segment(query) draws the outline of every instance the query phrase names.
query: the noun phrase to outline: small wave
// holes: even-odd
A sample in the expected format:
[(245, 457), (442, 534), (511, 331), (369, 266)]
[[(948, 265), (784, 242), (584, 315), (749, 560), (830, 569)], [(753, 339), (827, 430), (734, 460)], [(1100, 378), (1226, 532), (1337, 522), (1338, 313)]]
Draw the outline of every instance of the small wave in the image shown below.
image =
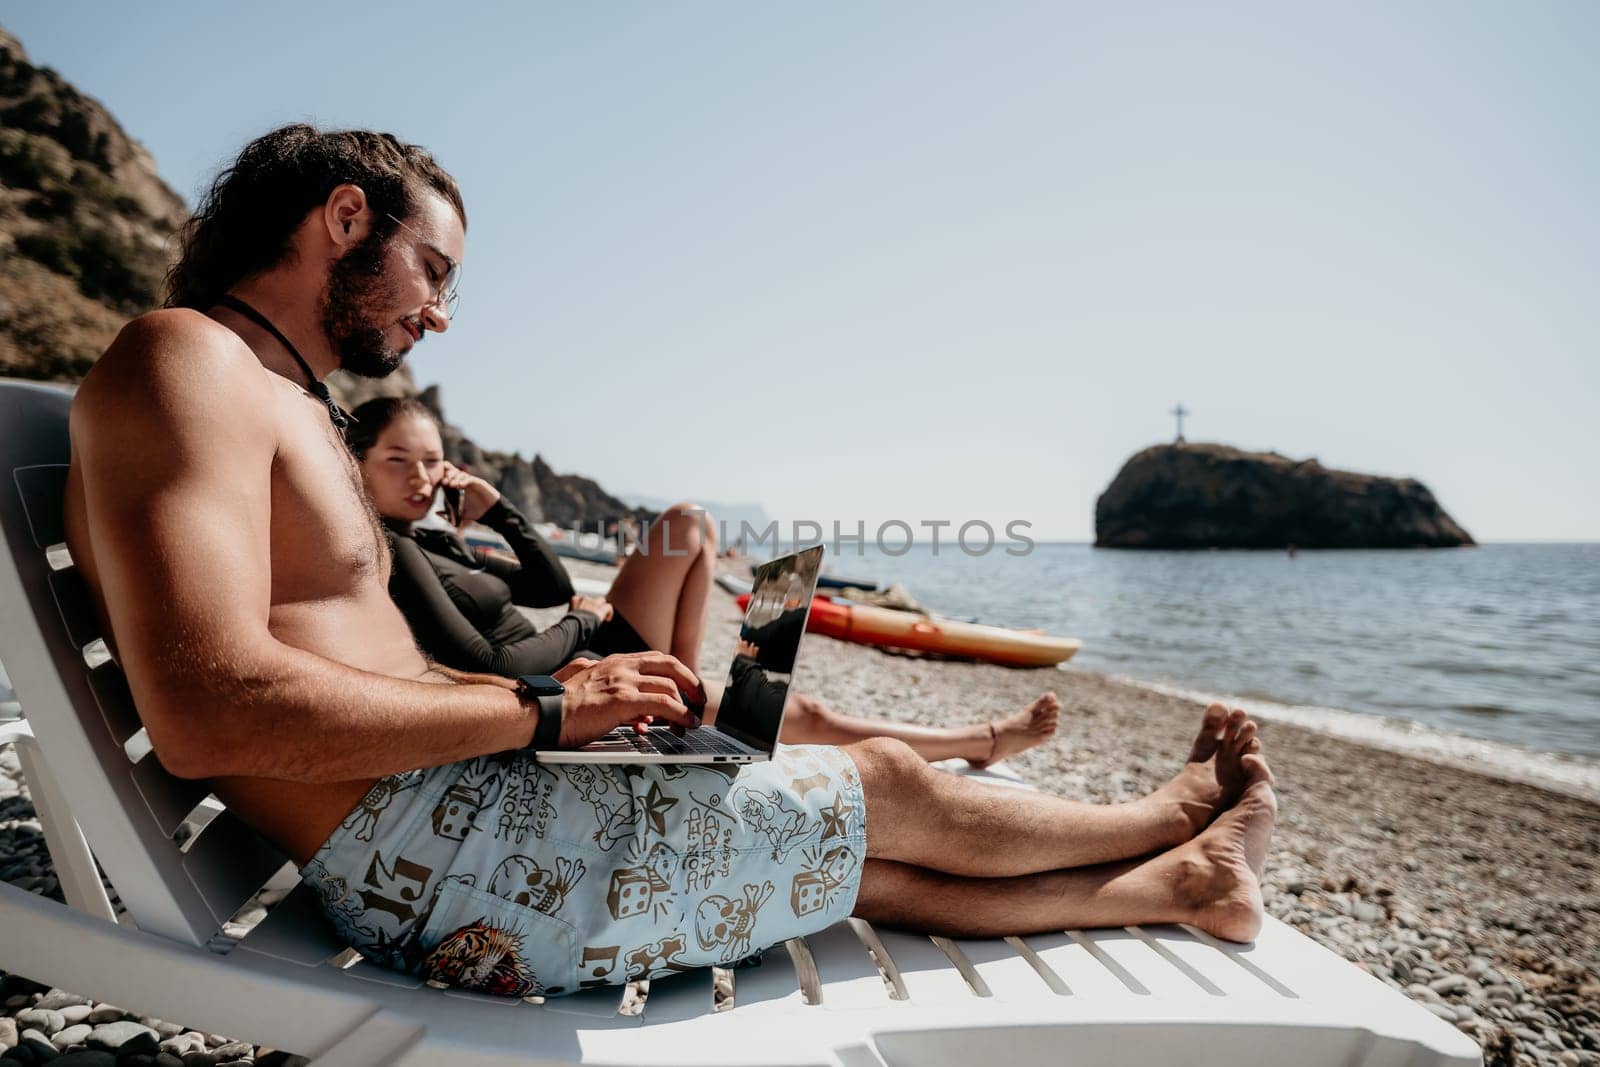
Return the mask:
[(1600, 803), (1600, 761), (1574, 755), (1543, 752), (1442, 730), (1422, 723), (1312, 705), (1291, 705), (1259, 697), (1210, 693), (1122, 676), (1113, 676), (1116, 681), (1168, 695), (1205, 703), (1216, 701), (1245, 707), (1251, 714), (1267, 720), (1281, 721), (1369, 746), (1458, 767), (1499, 778), (1521, 782)]
[(1426, 659), (1404, 662), (1403, 667), (1421, 670), (1427, 670), (1449, 675), (1468, 676), (1505, 677), (1530, 680), (1551, 680), (1560, 678), (1559, 673), (1517, 665), (1507, 665), (1459, 660)]
[(1499, 705), (1491, 704), (1479, 704), (1469, 703), (1449, 705), (1451, 709), (1473, 715), (1493, 718), (1519, 714), (1516, 710)]

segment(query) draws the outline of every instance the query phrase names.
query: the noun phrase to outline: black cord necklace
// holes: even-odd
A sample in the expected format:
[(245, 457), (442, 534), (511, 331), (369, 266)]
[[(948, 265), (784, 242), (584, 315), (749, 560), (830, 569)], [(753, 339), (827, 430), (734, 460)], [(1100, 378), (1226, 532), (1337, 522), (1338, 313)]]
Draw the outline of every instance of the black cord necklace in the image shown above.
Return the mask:
[(302, 370), (308, 381), (307, 389), (327, 406), (330, 420), (335, 427), (342, 435), (352, 418), (334, 400), (327, 386), (316, 378), (312, 370), (294, 346), (267, 317), (244, 301), (230, 294), (225, 294), (217, 299), (217, 303), (239, 313), (270, 333), (285, 348)]

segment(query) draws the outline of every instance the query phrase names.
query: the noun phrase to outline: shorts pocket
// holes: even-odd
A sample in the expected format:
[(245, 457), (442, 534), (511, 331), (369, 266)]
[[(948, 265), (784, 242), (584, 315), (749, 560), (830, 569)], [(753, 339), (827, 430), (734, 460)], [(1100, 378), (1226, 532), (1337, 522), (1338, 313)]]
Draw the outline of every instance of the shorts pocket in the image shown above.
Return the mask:
[(417, 971), (426, 981), (501, 996), (555, 995), (575, 990), (577, 973), (575, 932), (564, 921), (483, 891), (459, 881), (445, 881), (419, 940), (423, 959)]

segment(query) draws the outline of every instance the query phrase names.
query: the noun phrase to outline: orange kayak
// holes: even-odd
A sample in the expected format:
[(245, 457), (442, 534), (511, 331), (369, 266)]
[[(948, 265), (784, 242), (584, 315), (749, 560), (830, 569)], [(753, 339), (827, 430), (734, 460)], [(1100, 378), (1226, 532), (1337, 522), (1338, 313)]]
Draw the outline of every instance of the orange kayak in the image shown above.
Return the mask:
[[(930, 618), (922, 615), (865, 605), (840, 604), (823, 595), (813, 598), (806, 631), (862, 644), (934, 653), (1020, 667), (1051, 666), (1068, 660), (1081, 648), (1082, 640), (1045, 634), (1041, 632)], [(741, 609), (747, 607), (749, 596), (738, 597)]]

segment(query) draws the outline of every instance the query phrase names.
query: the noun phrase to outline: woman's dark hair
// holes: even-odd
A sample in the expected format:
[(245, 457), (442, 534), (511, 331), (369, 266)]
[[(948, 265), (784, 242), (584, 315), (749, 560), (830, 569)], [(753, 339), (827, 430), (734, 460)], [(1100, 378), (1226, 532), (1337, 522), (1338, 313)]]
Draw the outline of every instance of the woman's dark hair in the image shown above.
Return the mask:
[(356, 130), (324, 132), (304, 123), (281, 127), (247, 144), (235, 162), (220, 173), (181, 233), (181, 256), (167, 274), (165, 306), (205, 310), (237, 283), (279, 263), (290, 250), (292, 236), (308, 213), (324, 203), (335, 188), (347, 182), (361, 187), (374, 211), (374, 235), (386, 239), (396, 228), (388, 215), (405, 220), (416, 206), (419, 194), (432, 190), (450, 203), (466, 226), (465, 208), (456, 182), (422, 147), (401, 143), (394, 135)]
[(418, 399), (404, 396), (375, 398), (360, 405), (351, 413), (352, 420), (345, 433), (346, 444), (358, 459), (363, 459), (387, 427), (399, 418), (416, 416), (426, 418), (437, 426), (438, 421), (433, 412)]

